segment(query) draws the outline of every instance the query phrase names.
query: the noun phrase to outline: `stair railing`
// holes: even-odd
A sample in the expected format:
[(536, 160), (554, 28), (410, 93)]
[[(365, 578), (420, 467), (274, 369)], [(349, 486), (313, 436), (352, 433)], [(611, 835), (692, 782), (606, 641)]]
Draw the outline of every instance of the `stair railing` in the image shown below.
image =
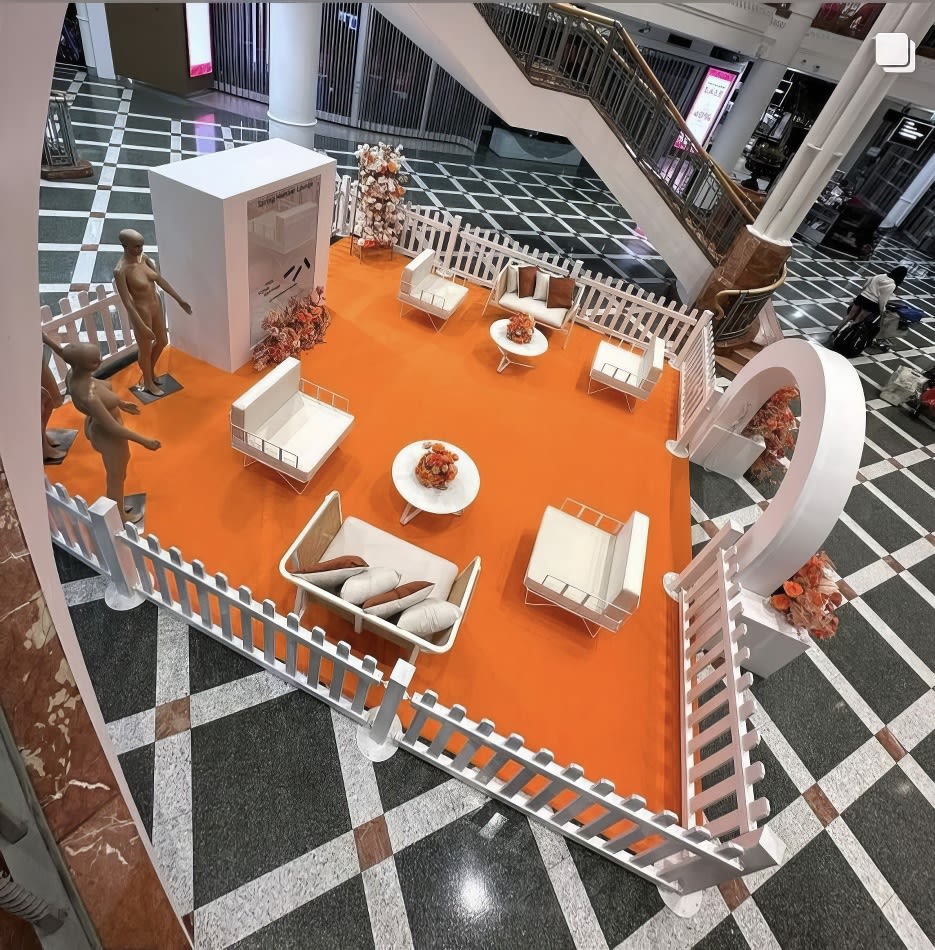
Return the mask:
[(515, 3), (476, 3), (485, 21), (531, 83), (589, 99), (711, 262), (721, 263), (738, 232), (755, 218), (755, 207), (739, 186), (730, 179), (693, 136), (679, 112), (623, 27), (611, 18), (563, 4)]
[(767, 301), (776, 289), (786, 282), (787, 271), (785, 264), (777, 280), (765, 287), (744, 290), (736, 289), (728, 289), (721, 291), (715, 296), (714, 309), (713, 336), (715, 344), (723, 346), (741, 341)]

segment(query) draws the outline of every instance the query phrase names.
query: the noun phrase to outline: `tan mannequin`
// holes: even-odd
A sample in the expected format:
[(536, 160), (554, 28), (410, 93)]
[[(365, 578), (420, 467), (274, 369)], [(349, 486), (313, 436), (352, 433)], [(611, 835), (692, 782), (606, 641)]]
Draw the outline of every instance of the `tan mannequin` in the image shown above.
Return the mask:
[(117, 235), (125, 251), (113, 271), (116, 288), (131, 320), (138, 347), (138, 358), (142, 373), (142, 388), (154, 396), (165, 395), (154, 374), (157, 361), (168, 343), (167, 330), (161, 303), (155, 289), (157, 285), (174, 298), (186, 313), (191, 314), (192, 308), (160, 274), (155, 263), (143, 253), (144, 236), (133, 229), (124, 229)]
[[(58, 385), (43, 353), (41, 372), (41, 425), (43, 456), (44, 463), (57, 462), (65, 457), (67, 450), (61, 448), (58, 442), (51, 440), (46, 430), (53, 410), (61, 406), (64, 400), (59, 390)], [(43, 332), (43, 343), (63, 358), (62, 347), (53, 339)]]
[(123, 520), (136, 523), (142, 519), (143, 511), (127, 511), (124, 507), (125, 502), (124, 485), (130, 453), (129, 442), (134, 441), (153, 451), (160, 448), (161, 443), (134, 432), (122, 424), (121, 410), (136, 415), (141, 410), (133, 403), (121, 401), (107, 381), (96, 379), (92, 375), (101, 363), (99, 346), (89, 343), (67, 345), (62, 350), (62, 356), (71, 367), (66, 375), (66, 388), (76, 408), (86, 416), (85, 433), (94, 449), (102, 455), (106, 476), (106, 496), (118, 502)]

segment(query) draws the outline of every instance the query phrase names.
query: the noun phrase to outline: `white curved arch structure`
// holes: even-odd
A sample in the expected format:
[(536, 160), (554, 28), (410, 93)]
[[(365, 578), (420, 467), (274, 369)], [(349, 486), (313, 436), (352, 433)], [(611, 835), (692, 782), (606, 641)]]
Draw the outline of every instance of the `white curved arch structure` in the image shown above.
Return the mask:
[(736, 545), (740, 569), (738, 578), (744, 588), (765, 597), (769, 595), (821, 548), (841, 514), (855, 480), (862, 452), (866, 418), (865, 397), (856, 371), (842, 355), (801, 339), (788, 339), (771, 344), (753, 358), (733, 380), (708, 422), (708, 432), (715, 424), (738, 432), (773, 393), (786, 386), (797, 386), (801, 396), (802, 415), (795, 450), (779, 490), (757, 522), (749, 528)]

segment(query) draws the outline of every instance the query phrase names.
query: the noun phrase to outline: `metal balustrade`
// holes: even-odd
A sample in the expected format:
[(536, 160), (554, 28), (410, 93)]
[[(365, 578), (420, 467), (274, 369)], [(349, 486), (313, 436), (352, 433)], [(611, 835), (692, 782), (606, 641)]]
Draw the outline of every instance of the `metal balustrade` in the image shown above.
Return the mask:
[(532, 84), (589, 99), (671, 209), (677, 214), (692, 237), (713, 265), (724, 259), (739, 230), (755, 219), (752, 203), (696, 140), (629, 35), (616, 20), (563, 4), (477, 3), (478, 12)]

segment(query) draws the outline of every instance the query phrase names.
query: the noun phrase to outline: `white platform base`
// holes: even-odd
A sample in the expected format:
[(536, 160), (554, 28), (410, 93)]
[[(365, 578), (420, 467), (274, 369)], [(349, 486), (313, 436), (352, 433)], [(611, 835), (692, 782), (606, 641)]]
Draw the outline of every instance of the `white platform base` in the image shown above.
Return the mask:
[(124, 595), (119, 592), (114, 584), (109, 582), (105, 590), (104, 599), (107, 606), (114, 610), (121, 611), (126, 611), (134, 609), (144, 603), (144, 598), (138, 593), (134, 591), (129, 595)]
[(688, 458), (689, 454), (688, 450), (681, 446), (677, 440), (670, 439), (666, 441), (665, 446), (669, 453), (678, 458)]
[[(369, 727), (357, 726), (356, 735), (356, 740), (359, 751), (368, 759), (375, 762), (382, 762), (393, 756), (399, 747), (391, 737), (382, 743), (378, 743), (373, 740)], [(403, 730), (398, 716), (395, 716), (389, 735), (398, 734)]]
[(699, 891), (687, 895), (683, 895), (671, 890), (656, 886), (665, 905), (677, 916), (681, 918), (691, 918), (699, 911), (703, 900), (703, 892)]
[(759, 436), (751, 438), (716, 425), (715, 424), (693, 454), (693, 461), (708, 470), (733, 479), (740, 479), (765, 449), (765, 441)]
[(764, 604), (762, 598), (752, 592), (742, 591), (741, 596), (742, 610), (737, 622), (745, 624), (747, 631), (742, 643), (750, 650), (750, 658), (742, 664), (743, 668), (765, 679), (806, 651), (814, 643), (808, 633), (787, 623), (784, 617)]

